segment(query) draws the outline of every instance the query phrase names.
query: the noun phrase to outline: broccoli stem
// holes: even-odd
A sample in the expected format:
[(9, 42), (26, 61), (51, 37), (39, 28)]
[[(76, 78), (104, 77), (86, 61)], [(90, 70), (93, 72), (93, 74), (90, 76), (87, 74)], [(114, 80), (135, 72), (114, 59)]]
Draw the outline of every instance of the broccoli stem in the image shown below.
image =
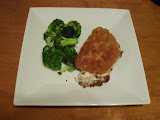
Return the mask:
[(67, 71), (69, 68), (69, 66), (67, 66), (63, 67), (60, 71), (61, 73)]
[(61, 73), (66, 71), (73, 72), (75, 69), (72, 63), (69, 63), (67, 66), (63, 67), (60, 71)]
[(50, 36), (46, 38), (47, 45), (50, 47), (51, 47), (52, 39), (52, 37)]
[(78, 43), (78, 38), (66, 38), (62, 36), (63, 41), (62, 39), (61, 44), (63, 46), (72, 46)]

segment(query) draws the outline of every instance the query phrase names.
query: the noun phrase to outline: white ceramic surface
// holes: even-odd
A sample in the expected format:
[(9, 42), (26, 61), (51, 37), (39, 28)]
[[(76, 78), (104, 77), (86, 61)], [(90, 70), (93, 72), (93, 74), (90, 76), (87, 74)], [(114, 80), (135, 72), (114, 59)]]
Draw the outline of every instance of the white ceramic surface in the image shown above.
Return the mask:
[[(19, 65), (16, 83), (15, 93), (14, 98), (14, 105), (19, 106), (23, 105), (38, 106), (90, 106), (94, 105), (98, 106), (113, 105), (129, 105), (150, 104), (150, 99), (146, 81), (146, 79), (139, 49), (135, 32), (129, 10), (119, 9), (85, 8), (46, 8), (36, 7), (34, 8), (30, 8), (27, 22), (24, 36)], [(51, 70), (45, 67), (42, 62), (42, 49), (46, 44), (43, 38), (43, 34), (46, 30), (49, 24), (56, 18), (62, 19), (66, 23), (72, 20), (76, 20), (81, 23), (82, 28), (82, 32), (80, 37), (79, 42), (76, 47), (77, 51), (79, 51), (85, 41), (91, 33), (93, 29), (100, 26), (109, 29), (110, 31), (115, 37), (120, 45), (122, 50), (124, 51), (123, 55), (116, 64), (113, 69), (111, 73), (111, 77), (109, 82), (100, 87), (87, 88), (83, 88), (76, 82), (74, 78), (78, 75), (79, 71), (75, 70), (73, 73), (67, 72), (63, 73), (61, 76), (57, 74), (57, 72)]]

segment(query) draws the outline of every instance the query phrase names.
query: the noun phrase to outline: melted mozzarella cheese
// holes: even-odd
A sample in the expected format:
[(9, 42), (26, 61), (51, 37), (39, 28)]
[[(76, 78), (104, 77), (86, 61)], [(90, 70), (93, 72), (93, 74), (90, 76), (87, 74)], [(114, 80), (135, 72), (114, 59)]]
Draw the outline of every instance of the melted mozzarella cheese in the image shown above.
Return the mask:
[(80, 72), (78, 76), (76, 81), (81, 84), (83, 84), (83, 86), (88, 86), (95, 83), (95, 82), (100, 81), (104, 81), (104, 77), (108, 76), (109, 74), (110, 76), (110, 70), (105, 73), (100, 75), (101, 74), (96, 74), (83, 71)]

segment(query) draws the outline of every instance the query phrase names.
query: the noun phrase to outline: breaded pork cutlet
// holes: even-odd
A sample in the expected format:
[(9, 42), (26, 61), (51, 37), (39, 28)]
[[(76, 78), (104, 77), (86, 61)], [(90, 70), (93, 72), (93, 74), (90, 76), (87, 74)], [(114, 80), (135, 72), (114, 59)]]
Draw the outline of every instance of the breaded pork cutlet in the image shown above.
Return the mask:
[[(90, 86), (98, 85), (102, 85), (102, 83), (108, 81), (109, 79), (110, 78), (105, 75), (110, 76), (107, 74), (109, 70), (110, 71), (114, 64), (118, 59), (120, 55), (120, 46), (116, 41), (115, 37), (106, 29), (101, 28), (103, 27), (98, 27), (93, 30), (91, 35), (89, 36), (87, 40), (84, 44), (80, 51), (80, 52), (77, 57), (75, 64), (78, 69), (82, 70), (81, 74), (78, 79), (82, 79), (79, 82), (79, 84), (85, 87)], [(83, 81), (87, 82), (83, 79), (87, 79), (90, 83), (86, 83), (89, 85), (87, 85), (81, 82)], [(88, 79), (93, 79), (92, 82), (90, 82), (90, 80)], [(93, 78), (93, 76), (95, 76), (94, 80)], [(84, 74), (86, 74), (87, 73), (86, 77)], [(102, 78), (103, 75), (103, 80)], [(107, 77), (107, 81), (106, 79)], [(98, 81), (99, 80), (101, 81)]]

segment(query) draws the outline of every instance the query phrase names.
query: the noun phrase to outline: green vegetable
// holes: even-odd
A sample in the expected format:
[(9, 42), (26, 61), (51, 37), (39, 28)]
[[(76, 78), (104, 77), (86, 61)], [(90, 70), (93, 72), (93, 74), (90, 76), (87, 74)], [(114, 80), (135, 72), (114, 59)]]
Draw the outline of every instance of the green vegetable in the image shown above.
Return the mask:
[(49, 25), (47, 30), (45, 34), (44, 32), (44, 38), (48, 46), (51, 47), (52, 45), (52, 41), (53, 43), (54, 39), (57, 35), (61, 35), (62, 29), (63, 31), (64, 23), (62, 20), (58, 19), (57, 19), (55, 20)]
[(68, 62), (67, 65), (60, 70), (61, 73), (66, 71), (73, 72), (75, 69), (74, 65), (72, 63)]
[(59, 19), (55, 19), (48, 27), (47, 31), (45, 31), (53, 34), (55, 34), (53, 35), (61, 33), (61, 31), (62, 31), (64, 26), (64, 22), (63, 21)]
[(74, 29), (74, 35), (73, 33), (72, 38), (78, 38), (80, 36), (81, 32), (81, 26), (79, 22), (75, 21), (71, 21), (65, 25), (68, 26), (72, 26)]
[(44, 39), (49, 47), (51, 47), (52, 42), (53, 42), (54, 37), (55, 36), (49, 33), (47, 31), (44, 35)]
[(42, 56), (43, 54), (43, 60), (44, 66), (45, 66), (52, 69), (53, 70), (60, 70), (61, 68), (61, 63), (63, 59), (62, 52), (61, 50), (57, 49), (53, 48), (55, 47), (49, 47), (47, 44), (43, 49)]
[(75, 60), (77, 56), (77, 54), (76, 50), (72, 47), (71, 48), (69, 47), (65, 47), (65, 49), (63, 51), (63, 60), (65, 63), (70, 62), (74, 64)]
[[(55, 19), (48, 27), (45, 33), (44, 34), (44, 40), (45, 40), (47, 44), (43, 49), (42, 56), (43, 54), (43, 60), (44, 66), (49, 68), (53, 70), (60, 70), (60, 72), (64, 72), (67, 71), (71, 72), (74, 71), (75, 68), (74, 63), (77, 56), (77, 53), (73, 46), (78, 43), (78, 37), (80, 36), (81, 32), (81, 25), (76, 21), (71, 21), (65, 25), (63, 21), (59, 19)], [(61, 63), (63, 62), (67, 64), (64, 68), (61, 69)]]
[(63, 51), (63, 63), (64, 61), (67, 65), (59, 71), (61, 72), (65, 72), (66, 71), (73, 72), (75, 69), (74, 63), (77, 56), (77, 53), (75, 49), (74, 48), (66, 47), (65, 48)]
[(66, 38), (62, 36), (61, 39), (62, 37), (61, 45), (64, 46), (73, 46), (78, 43), (78, 38)]
[(67, 38), (72, 38), (74, 36), (75, 32), (74, 27), (72, 26), (67, 26), (63, 28), (62, 32), (62, 36), (63, 36)]
[(54, 47), (58, 49), (62, 49), (66, 46), (73, 46), (78, 43), (78, 38), (66, 38), (62, 36), (61, 37), (57, 36), (56, 38), (55, 36), (54, 43)]
[(63, 49), (64, 46), (61, 45), (62, 37), (61, 39), (61, 35), (60, 37), (59, 35), (55, 37), (54, 42), (54, 47), (57, 49)]

